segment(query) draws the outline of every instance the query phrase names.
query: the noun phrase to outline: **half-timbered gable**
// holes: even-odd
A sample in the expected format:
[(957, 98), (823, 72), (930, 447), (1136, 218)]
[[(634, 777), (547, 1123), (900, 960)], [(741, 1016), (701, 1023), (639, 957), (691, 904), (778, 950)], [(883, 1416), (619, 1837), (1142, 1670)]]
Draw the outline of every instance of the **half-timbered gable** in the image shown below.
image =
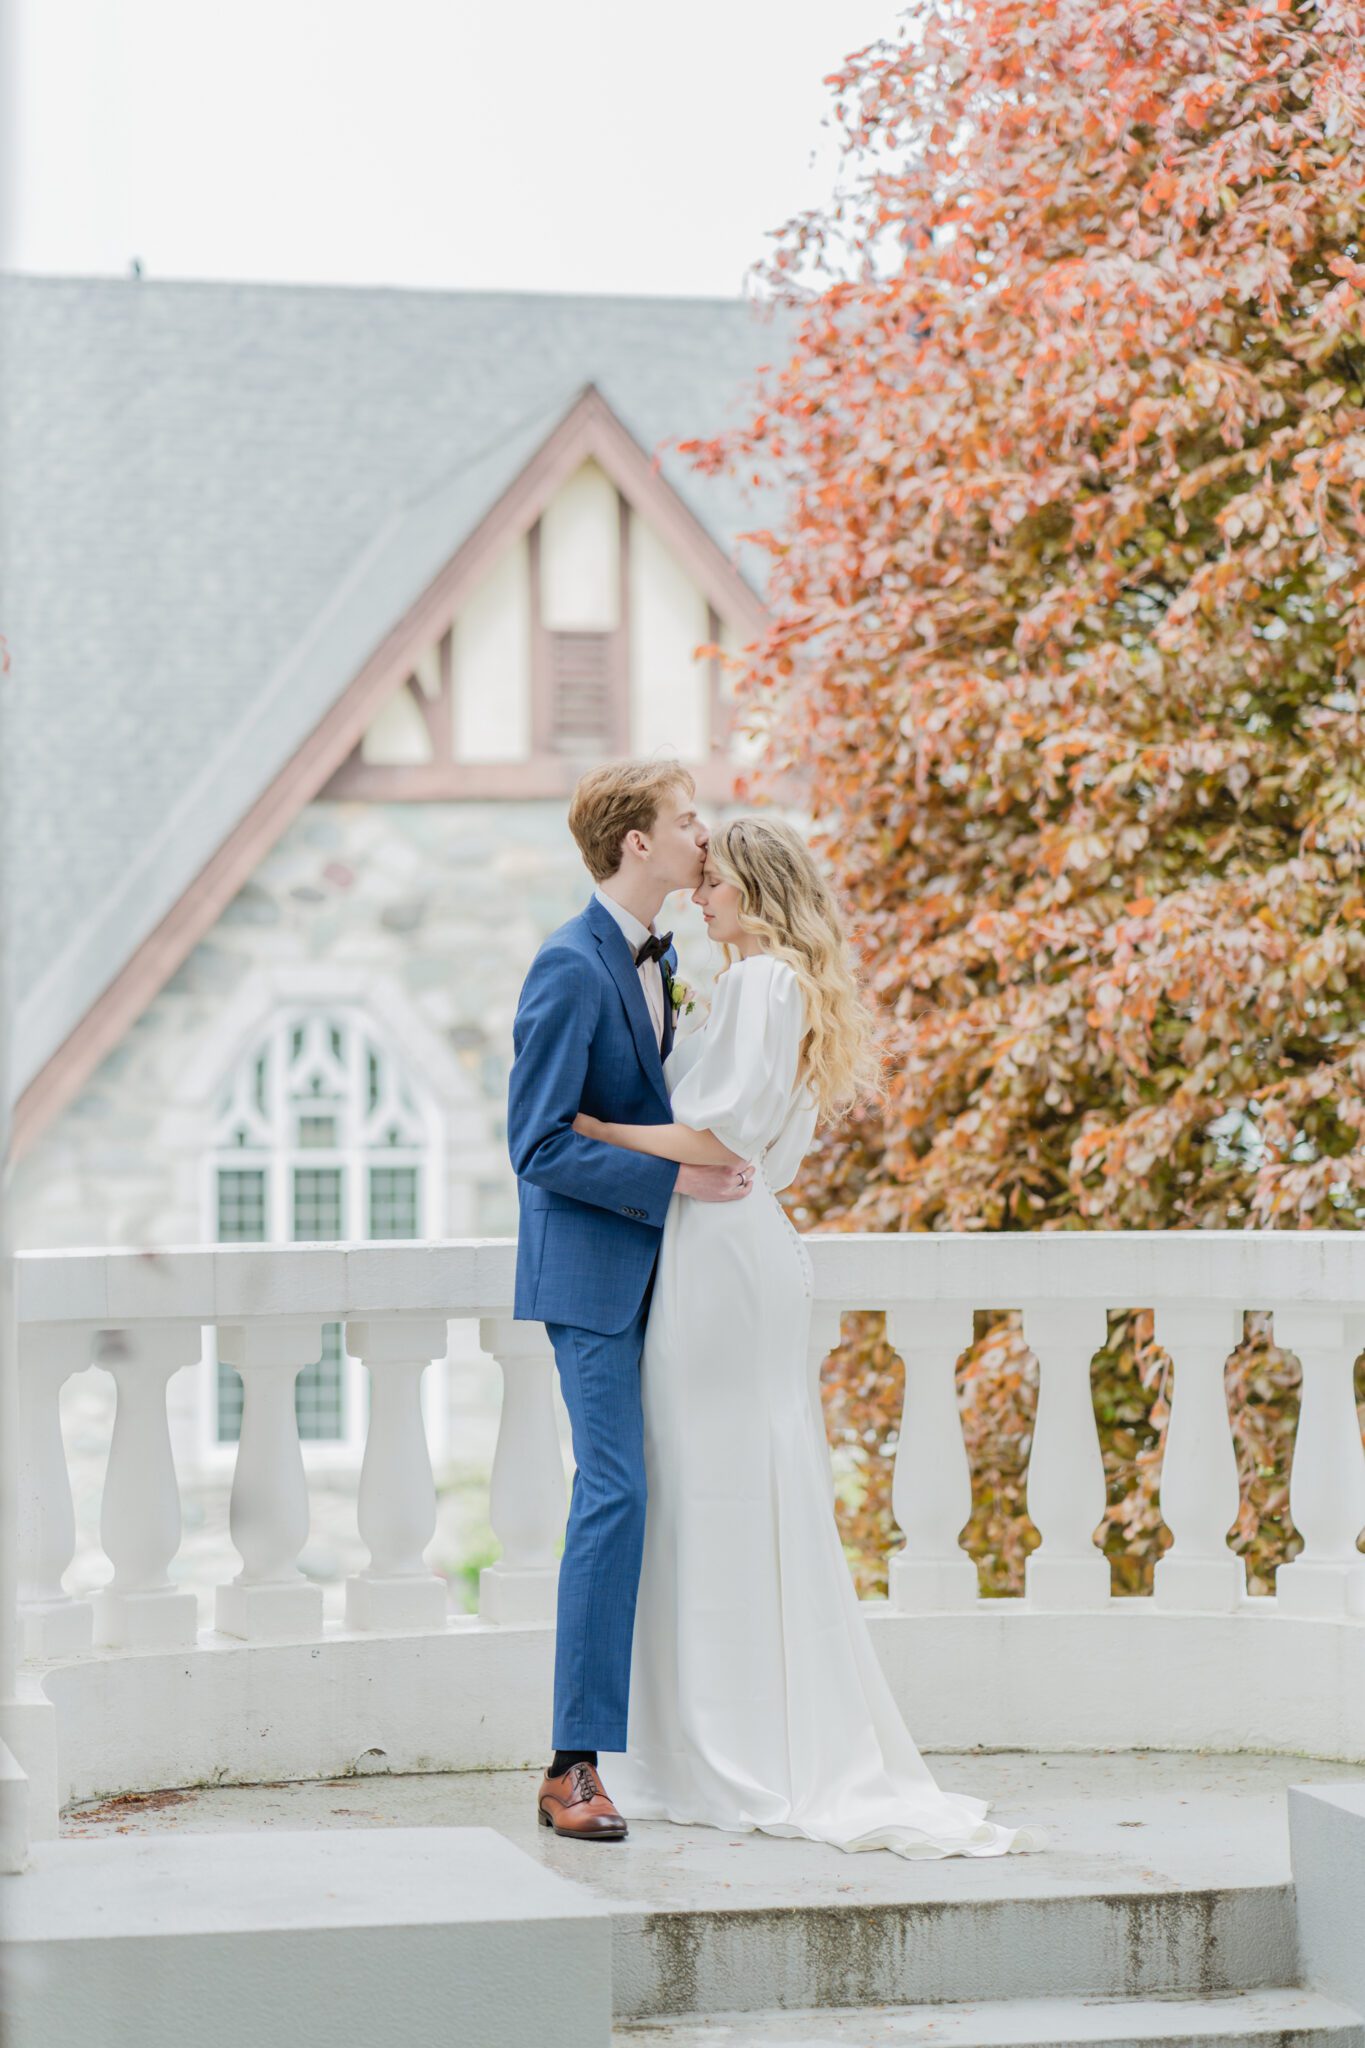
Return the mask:
[[(589, 883), (563, 821), (572, 781), (594, 759), (666, 751), (687, 761), (713, 814), (730, 800), (739, 753), (718, 648), (742, 648), (763, 626), (759, 555), (743, 535), (772, 518), (733, 478), (701, 476), (674, 446), (738, 418), (775, 334), (743, 303), (30, 280), (0, 282), (5, 334), (0, 426), (8, 496), (24, 513), (0, 534), (8, 694), (3, 779), (15, 1234), (20, 1247), (496, 1234), (515, 1226), (503, 1127), (511, 1022), (521, 976), (540, 939), (584, 901)], [(309, 1461), (350, 1458), (363, 1438), (363, 1375), (329, 1324), (297, 1386), (300, 1427)], [(171, 1390), (178, 1455), (211, 1476), (231, 1458), (240, 1385), (211, 1349)], [(431, 1439), (476, 1444), (491, 1412), (487, 1362), (468, 1346), (433, 1375)], [(688, 972), (705, 974), (706, 944), (678, 918)]]

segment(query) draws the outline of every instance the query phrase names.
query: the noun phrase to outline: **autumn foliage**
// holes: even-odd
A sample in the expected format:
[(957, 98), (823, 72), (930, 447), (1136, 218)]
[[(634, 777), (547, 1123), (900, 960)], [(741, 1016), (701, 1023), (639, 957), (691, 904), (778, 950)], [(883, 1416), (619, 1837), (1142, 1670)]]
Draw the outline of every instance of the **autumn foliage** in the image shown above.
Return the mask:
[[(846, 170), (836, 202), (785, 227), (763, 272), (797, 337), (743, 430), (693, 450), (696, 461), (782, 479), (782, 512), (766, 533), (773, 625), (745, 658), (741, 698), (769, 744), (758, 788), (795, 769), (886, 1017), (890, 1105), (822, 1137), (800, 1192), (807, 1220), (877, 1230), (1361, 1227), (1365, 1206), (1365, 13), (1363, 0), (949, 0), (851, 59), (833, 81)], [(1111, 1487), (1109, 1547), (1121, 1587), (1146, 1586), (1162, 1534), (1154, 1493), (1170, 1371), (1139, 1312), (1117, 1316), (1094, 1381)], [(991, 1589), (1015, 1586), (1031, 1533), (1020, 1494), (1035, 1371), (1010, 1323), (993, 1323), (961, 1364), (961, 1389), (979, 1495), (970, 1538)], [(1285, 1479), (1298, 1372), (1255, 1318), (1229, 1373), (1245, 1487), (1237, 1541), (1262, 1587), (1287, 1539)], [(886, 1447), (900, 1400), (892, 1362), (862, 1326), (828, 1375), (831, 1427), (863, 1450), (866, 1499), (846, 1527), (871, 1560), (886, 1544)]]

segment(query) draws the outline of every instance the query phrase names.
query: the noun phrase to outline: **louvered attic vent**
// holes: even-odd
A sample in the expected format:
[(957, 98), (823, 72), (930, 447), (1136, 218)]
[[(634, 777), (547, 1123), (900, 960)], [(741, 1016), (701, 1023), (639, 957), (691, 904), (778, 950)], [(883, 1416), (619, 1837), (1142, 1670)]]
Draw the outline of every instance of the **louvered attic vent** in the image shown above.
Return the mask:
[(610, 685), (610, 634), (596, 631), (558, 631), (550, 634), (551, 648), (550, 661), (553, 698), (553, 744), (556, 751), (570, 754), (606, 752), (611, 748), (612, 716)]

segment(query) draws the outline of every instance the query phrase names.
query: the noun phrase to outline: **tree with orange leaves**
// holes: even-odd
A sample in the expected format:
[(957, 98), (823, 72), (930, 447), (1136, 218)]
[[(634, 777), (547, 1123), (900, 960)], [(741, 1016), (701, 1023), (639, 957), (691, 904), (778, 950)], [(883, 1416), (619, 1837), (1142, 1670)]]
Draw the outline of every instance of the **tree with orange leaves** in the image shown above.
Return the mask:
[[(801, 768), (822, 847), (856, 920), (866, 975), (884, 1005), (894, 1092), (888, 1110), (824, 1135), (800, 1191), (808, 1217), (871, 1229), (1361, 1227), (1365, 1201), (1365, 6), (1358, 0), (944, 0), (890, 43), (860, 51), (833, 80), (848, 177), (833, 205), (782, 230), (765, 281), (796, 316), (792, 358), (766, 374), (760, 410), (743, 430), (692, 451), (704, 467), (740, 463), (783, 479), (785, 512), (766, 544), (774, 624), (747, 657), (742, 693), (768, 734), (770, 769)], [(1144, 1419), (1112, 1511), (1117, 1548), (1154, 1549), (1158, 1369), (1140, 1325), (1115, 1339)], [(1260, 1334), (1233, 1370), (1278, 1373), (1273, 1470), (1238, 1539), (1283, 1507), (1283, 1453), (1294, 1373)], [(984, 1431), (1028, 1414), (1018, 1397), (973, 1388), (969, 1353), (963, 1400)], [(1247, 1473), (1268, 1454), (1265, 1432), (1240, 1444)]]

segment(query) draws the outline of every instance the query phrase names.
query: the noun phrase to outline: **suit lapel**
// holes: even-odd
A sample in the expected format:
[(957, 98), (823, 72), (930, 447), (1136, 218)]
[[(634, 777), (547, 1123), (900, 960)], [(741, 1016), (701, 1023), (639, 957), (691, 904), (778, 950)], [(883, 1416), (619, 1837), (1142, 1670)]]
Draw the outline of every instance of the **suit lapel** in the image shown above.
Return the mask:
[[(584, 915), (598, 943), (602, 957), (623, 999), (641, 1063), (666, 1106), (669, 1100), (655, 1028), (628, 942), (616, 922), (594, 897), (590, 899)], [(668, 1008), (665, 1004), (666, 1038)]]

